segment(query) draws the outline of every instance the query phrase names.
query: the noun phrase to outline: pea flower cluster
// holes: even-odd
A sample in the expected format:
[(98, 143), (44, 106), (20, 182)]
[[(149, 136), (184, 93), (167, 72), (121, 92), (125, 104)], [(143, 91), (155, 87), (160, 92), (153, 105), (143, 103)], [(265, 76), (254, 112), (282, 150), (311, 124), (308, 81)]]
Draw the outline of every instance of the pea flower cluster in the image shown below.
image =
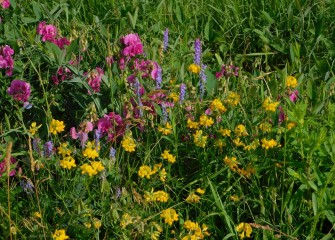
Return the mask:
[(12, 57), (12, 56), (14, 53), (14, 51), (10, 46), (6, 45), (1, 47), (0, 48), (0, 68), (5, 69), (6, 69), (6, 75), (11, 77), (14, 66), (14, 61)]
[(42, 36), (42, 41), (45, 42), (47, 41), (55, 44), (61, 49), (63, 49), (65, 45), (70, 45), (70, 42), (66, 37), (56, 38), (58, 34), (57, 33), (57, 29), (54, 25), (48, 24), (48, 26), (44, 20), (43, 22), (39, 23), (38, 27), (37, 28), (37, 33)]

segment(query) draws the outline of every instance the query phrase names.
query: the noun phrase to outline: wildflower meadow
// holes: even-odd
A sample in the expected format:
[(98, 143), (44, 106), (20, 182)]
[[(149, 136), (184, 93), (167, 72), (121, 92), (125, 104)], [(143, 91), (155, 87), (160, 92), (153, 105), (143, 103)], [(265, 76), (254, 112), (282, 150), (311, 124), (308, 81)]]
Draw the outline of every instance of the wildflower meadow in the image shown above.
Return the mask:
[(54, 1), (0, 0), (0, 239), (149, 239), (153, 240), (244, 239), (335, 239), (335, 16), (334, 0), (257, 0), (253, 1), (233, 0), (166, 0), (152, 1), (144, 0), (124, 1), (64, 0)]

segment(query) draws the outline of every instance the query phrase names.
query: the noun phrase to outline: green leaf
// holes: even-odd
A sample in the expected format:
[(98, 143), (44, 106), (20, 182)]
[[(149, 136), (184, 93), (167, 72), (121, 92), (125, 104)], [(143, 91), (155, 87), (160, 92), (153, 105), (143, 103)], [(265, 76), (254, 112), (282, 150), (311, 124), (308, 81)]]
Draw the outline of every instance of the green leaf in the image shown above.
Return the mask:
[(207, 79), (206, 85), (207, 93), (210, 95), (214, 95), (216, 93), (217, 89), (217, 80), (215, 76), (211, 73), (209, 69), (206, 69), (205, 75), (206, 73)]

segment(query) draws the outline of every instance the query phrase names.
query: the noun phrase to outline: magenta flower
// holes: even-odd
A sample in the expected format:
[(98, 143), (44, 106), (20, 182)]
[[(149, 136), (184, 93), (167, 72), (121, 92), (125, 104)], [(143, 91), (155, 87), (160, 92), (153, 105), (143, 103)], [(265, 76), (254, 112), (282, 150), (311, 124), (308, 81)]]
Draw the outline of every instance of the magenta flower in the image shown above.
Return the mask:
[(2, 0), (1, 2), (0, 0), (3, 9), (9, 8), (10, 6), (10, 1), (8, 0)]
[(42, 36), (42, 40), (43, 42), (48, 41), (54, 42), (57, 35), (57, 28), (53, 25), (46, 25), (46, 23), (44, 21), (39, 24), (37, 29), (37, 33)]
[(111, 66), (114, 62), (113, 56), (107, 56), (106, 58), (106, 62), (109, 67), (111, 67)]
[(282, 106), (279, 106), (278, 108), (279, 112), (278, 117), (278, 125), (279, 125), (283, 124), (281, 123), (285, 121), (286, 117), (283, 109)]
[[(6, 164), (4, 159), (1, 163), (0, 161), (0, 176), (1, 178), (2, 174), (6, 172)], [(11, 165), (14, 165), (16, 163), (16, 159), (12, 157), (11, 156), (10, 161)], [(14, 168), (11, 172), (10, 170), (9, 176), (14, 176), (16, 172), (16, 171)]]
[(297, 101), (299, 93), (298, 90), (294, 90), (290, 95), (289, 97), (292, 102), (295, 103)]
[(112, 112), (107, 115), (103, 115), (105, 116), (99, 120), (97, 124), (98, 129), (101, 135), (101, 136), (105, 133), (109, 134), (108, 135), (108, 140), (111, 141), (115, 141), (119, 136), (123, 136), (123, 135), (125, 131), (125, 124), (123, 121), (121, 116)]
[(66, 45), (70, 45), (71, 42), (65, 37), (64, 37), (57, 39), (53, 41), (60, 49), (64, 49), (65, 44)]
[(8, 45), (4, 45), (6, 46), (0, 47), (0, 68), (7, 69), (6, 71), (6, 75), (9, 76), (13, 75), (12, 74), (12, 71), (14, 67), (14, 61), (12, 57), (13, 53), (14, 55), (14, 50), (10, 47)]
[(30, 84), (22, 80), (14, 80), (11, 82), (11, 86), (7, 89), (7, 93), (12, 96), (14, 100), (20, 101), (23, 102), (27, 102), (30, 96), (31, 92), (30, 88)]
[(143, 52), (143, 46), (139, 37), (138, 34), (128, 34), (120, 39), (120, 40), (123, 45), (125, 45), (124, 50), (123, 48), (122, 53), (124, 56), (128, 56), (133, 57), (139, 54), (142, 54)]
[[(101, 80), (104, 75), (104, 71), (101, 68), (97, 67), (88, 74), (88, 76), (87, 80), (89, 85), (90, 85), (94, 92), (100, 92), (100, 86)], [(89, 93), (90, 95), (90, 92)]]

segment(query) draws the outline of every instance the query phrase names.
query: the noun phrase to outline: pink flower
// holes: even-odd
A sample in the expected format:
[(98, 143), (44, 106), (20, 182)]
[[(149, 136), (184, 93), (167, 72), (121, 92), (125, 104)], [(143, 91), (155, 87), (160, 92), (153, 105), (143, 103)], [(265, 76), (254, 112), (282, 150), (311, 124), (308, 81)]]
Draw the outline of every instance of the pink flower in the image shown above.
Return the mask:
[(108, 135), (108, 140), (113, 141), (115, 141), (119, 136), (123, 136), (123, 135), (125, 131), (125, 125), (123, 121), (121, 116), (112, 112), (107, 115), (104, 115), (104, 117), (100, 119), (99, 120), (97, 124), (99, 132), (103, 135), (105, 133), (109, 134)]
[(38, 26), (37, 31), (42, 37), (42, 41), (49, 41), (54, 42), (57, 35), (57, 28), (53, 25), (46, 25), (46, 23), (45, 22), (41, 22)]
[(125, 47), (122, 51), (122, 53), (124, 56), (128, 56), (133, 57), (139, 54), (142, 54), (143, 52), (143, 46), (139, 37), (138, 34), (128, 34), (120, 39), (121, 43), (126, 46)]
[(56, 39), (54, 42), (60, 49), (63, 49), (65, 45), (70, 45), (71, 42), (65, 37), (61, 37), (63, 38)]
[(106, 62), (109, 67), (114, 63), (114, 61), (113, 56), (107, 56), (106, 58)]
[(13, 75), (12, 74), (12, 71), (14, 67), (14, 61), (12, 57), (13, 53), (14, 55), (14, 50), (10, 47), (8, 45), (4, 45), (6, 46), (0, 47), (0, 68), (7, 69), (6, 71), (6, 75), (9, 76)]
[(278, 119), (278, 123), (280, 126), (282, 122), (286, 120), (285, 119), (286, 117), (283, 109), (282, 106), (279, 106), (278, 108), (279, 112)]
[(14, 100), (25, 102), (27, 102), (30, 96), (31, 92), (30, 88), (30, 84), (22, 80), (14, 80), (11, 82), (11, 86), (7, 89), (7, 93), (12, 96)]
[(87, 81), (88, 79), (88, 84), (90, 85), (94, 92), (100, 92), (100, 85), (103, 75), (104, 77), (104, 72), (101, 68), (97, 67), (96, 68), (96, 69), (91, 71), (88, 75)]
[(297, 101), (299, 93), (298, 90), (294, 90), (290, 95), (289, 97), (290, 99), (293, 103)]
[[(2, 174), (6, 172), (6, 164), (4, 159), (1, 163), (0, 161), (0, 176), (1, 178)], [(10, 161), (11, 165), (14, 165), (16, 163), (16, 159), (12, 157), (11, 156)], [(16, 172), (16, 171), (14, 168), (9, 174), (9, 176), (14, 176)]]
[(10, 6), (10, 1), (8, 0), (2, 0), (1, 2), (0, 0), (3, 9), (9, 8)]

